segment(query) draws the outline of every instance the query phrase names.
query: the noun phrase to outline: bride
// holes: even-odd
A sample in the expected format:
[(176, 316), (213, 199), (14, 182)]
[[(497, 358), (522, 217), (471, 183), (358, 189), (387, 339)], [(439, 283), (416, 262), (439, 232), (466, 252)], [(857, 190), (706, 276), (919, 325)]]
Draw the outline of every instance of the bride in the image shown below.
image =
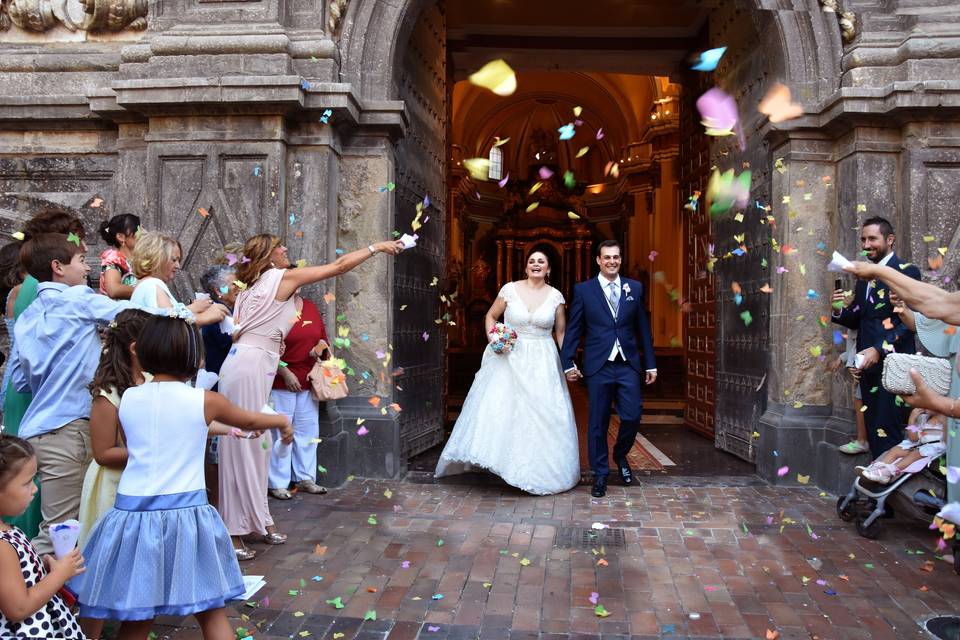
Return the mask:
[(532, 494), (543, 495), (563, 492), (576, 485), (580, 478), (578, 436), (570, 397), (558, 355), (558, 345), (562, 345), (565, 327), (564, 298), (560, 292), (546, 283), (551, 266), (544, 251), (534, 250), (528, 256), (525, 269), (526, 279), (504, 285), (485, 317), (485, 327), (491, 342), (496, 339), (490, 333), (502, 313), (505, 323), (516, 330), (518, 337), (511, 351), (498, 354), (488, 345), (460, 415), (442, 453), (435, 472), (436, 477), (461, 473), (473, 467), (484, 468), (498, 475), (509, 484)]

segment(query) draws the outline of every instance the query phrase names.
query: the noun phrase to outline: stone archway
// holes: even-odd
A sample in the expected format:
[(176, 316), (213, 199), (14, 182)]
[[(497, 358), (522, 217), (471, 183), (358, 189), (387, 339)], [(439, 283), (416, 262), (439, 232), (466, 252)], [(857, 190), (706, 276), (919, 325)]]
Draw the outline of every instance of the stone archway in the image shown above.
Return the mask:
[[(804, 381), (779, 370), (792, 347), (779, 337), (792, 331), (770, 322), (771, 309), (786, 304), (790, 289), (777, 289), (771, 297), (758, 293), (764, 283), (760, 265), (769, 261), (768, 233), (756, 220), (747, 233), (756, 232), (751, 255), (738, 263), (722, 264), (708, 283), (713, 290), (701, 297), (700, 314), (716, 318), (716, 333), (710, 320), (709, 343), (699, 345), (707, 361), (697, 384), (688, 388), (688, 396), (711, 400), (701, 406), (710, 413), (701, 431), (712, 437), (716, 423), (716, 445), (749, 460), (755, 460), (761, 446), (752, 435), (770, 397), (783, 398), (783, 393), (805, 388)], [(706, 26), (690, 49), (730, 43), (732, 65), (719, 68), (714, 82), (728, 89), (741, 104), (757, 103), (767, 87), (776, 79), (790, 85), (809, 113), (817, 113), (823, 100), (838, 88), (840, 73), (840, 36), (834, 15), (819, 12), (819, 7), (797, 10), (759, 1), (714, 5)], [(411, 86), (411, 77), (429, 87), (431, 74), (438, 81), (437, 69), (421, 56), (417, 61), (427, 73), (419, 76), (403, 64), (411, 34), (434, 30), (432, 35), (438, 38), (432, 17), (425, 25), (419, 18), (438, 4), (433, 0), (410, 0), (397, 6), (362, 0), (352, 3), (341, 38), (345, 76), (361, 87), (364, 98), (374, 100), (409, 98), (412, 91), (421, 103), (423, 94)], [(749, 136), (742, 158), (754, 168), (757, 198), (772, 202), (774, 195), (773, 145), (784, 137), (756, 113), (744, 116)], [(699, 169), (721, 162), (729, 152), (718, 144), (711, 144), (707, 154), (680, 158), (681, 183), (692, 191), (697, 183), (681, 176), (699, 174)], [(732, 281), (738, 281), (757, 296), (752, 303), (754, 327), (746, 333), (740, 323), (740, 312), (728, 291)], [(737, 231), (730, 226), (721, 224), (712, 229), (719, 252)], [(803, 117), (789, 126), (798, 131), (816, 123)], [(662, 72), (682, 74), (682, 68), (675, 63)], [(810, 395), (819, 383), (807, 384)], [(686, 78), (688, 87), (695, 90), (690, 76)]]

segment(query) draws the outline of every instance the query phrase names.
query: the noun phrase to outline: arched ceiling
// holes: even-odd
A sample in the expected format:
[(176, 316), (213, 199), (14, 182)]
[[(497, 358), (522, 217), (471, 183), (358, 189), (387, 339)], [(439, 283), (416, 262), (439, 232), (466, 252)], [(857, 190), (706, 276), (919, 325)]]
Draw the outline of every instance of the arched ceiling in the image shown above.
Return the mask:
[[(598, 182), (603, 180), (603, 169), (607, 162), (620, 160), (622, 151), (631, 143), (640, 141), (648, 125), (651, 106), (660, 95), (667, 81), (655, 77), (620, 74), (565, 72), (529, 72), (517, 74), (517, 92), (506, 98), (463, 81), (456, 83), (453, 94), (451, 142), (461, 147), (465, 157), (486, 157), (496, 138), (511, 140), (501, 148), (504, 154), (504, 172), (509, 171), (516, 177), (525, 177), (529, 166), (536, 162), (532, 157), (543, 134), (556, 144), (557, 163), (562, 171), (572, 170), (580, 181)], [(567, 141), (559, 141), (558, 128), (577, 119), (573, 111), (578, 105), (582, 109), (575, 137)], [(579, 149), (590, 146), (591, 152), (581, 158), (575, 158)], [(597, 132), (603, 128), (602, 140), (597, 140)]]

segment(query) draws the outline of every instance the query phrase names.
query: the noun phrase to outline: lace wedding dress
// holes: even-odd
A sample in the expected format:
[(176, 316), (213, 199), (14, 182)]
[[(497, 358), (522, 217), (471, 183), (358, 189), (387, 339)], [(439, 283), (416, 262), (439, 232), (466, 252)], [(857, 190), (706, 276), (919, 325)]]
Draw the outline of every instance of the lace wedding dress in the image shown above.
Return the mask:
[(569, 393), (552, 333), (556, 309), (565, 300), (560, 292), (552, 288), (544, 302), (531, 313), (517, 293), (514, 283), (507, 283), (498, 295), (508, 302), (503, 320), (517, 331), (518, 337), (512, 351), (506, 354), (497, 354), (488, 346), (451, 436), (442, 453), (435, 472), (437, 477), (462, 473), (476, 467), (484, 468), (499, 476), (509, 484), (532, 494), (543, 495), (567, 491), (579, 482), (580, 471), (577, 429)]

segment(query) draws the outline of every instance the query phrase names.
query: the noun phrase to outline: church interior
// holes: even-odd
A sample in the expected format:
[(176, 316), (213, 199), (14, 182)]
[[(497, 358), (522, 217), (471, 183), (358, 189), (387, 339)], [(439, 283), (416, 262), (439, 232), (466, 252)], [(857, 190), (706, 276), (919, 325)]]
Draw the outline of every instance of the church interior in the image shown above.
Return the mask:
[[(706, 15), (691, 8), (671, 13), (648, 5), (641, 20), (624, 20), (624, 12), (635, 13), (641, 9), (606, 0), (588, 14), (559, 6), (546, 17), (526, 3), (492, 0), (480, 3), (446, 2), (448, 94), (448, 160), (447, 281), (458, 298), (446, 350), (445, 422), (452, 428), (486, 347), (482, 318), (503, 284), (523, 277), (525, 256), (535, 247), (546, 250), (553, 265), (551, 283), (570, 301), (574, 284), (596, 275), (595, 245), (611, 237), (624, 243), (623, 274), (644, 283), (659, 372), (658, 382), (644, 391), (645, 423), (655, 430), (682, 426), (687, 405), (684, 312), (688, 277), (703, 277), (685, 251), (691, 226), (687, 195), (680, 192), (681, 86), (662, 73), (664, 69), (681, 68)], [(492, 57), (506, 56), (517, 70), (517, 91), (505, 98), (467, 82), (467, 74)], [(572, 385), (572, 396), (585, 431), (586, 393)], [(711, 432), (671, 428), (713, 449)], [(471, 174), (465, 163), (474, 157), (488, 160), (485, 177)], [(627, 53), (626, 46), (645, 49)]]

